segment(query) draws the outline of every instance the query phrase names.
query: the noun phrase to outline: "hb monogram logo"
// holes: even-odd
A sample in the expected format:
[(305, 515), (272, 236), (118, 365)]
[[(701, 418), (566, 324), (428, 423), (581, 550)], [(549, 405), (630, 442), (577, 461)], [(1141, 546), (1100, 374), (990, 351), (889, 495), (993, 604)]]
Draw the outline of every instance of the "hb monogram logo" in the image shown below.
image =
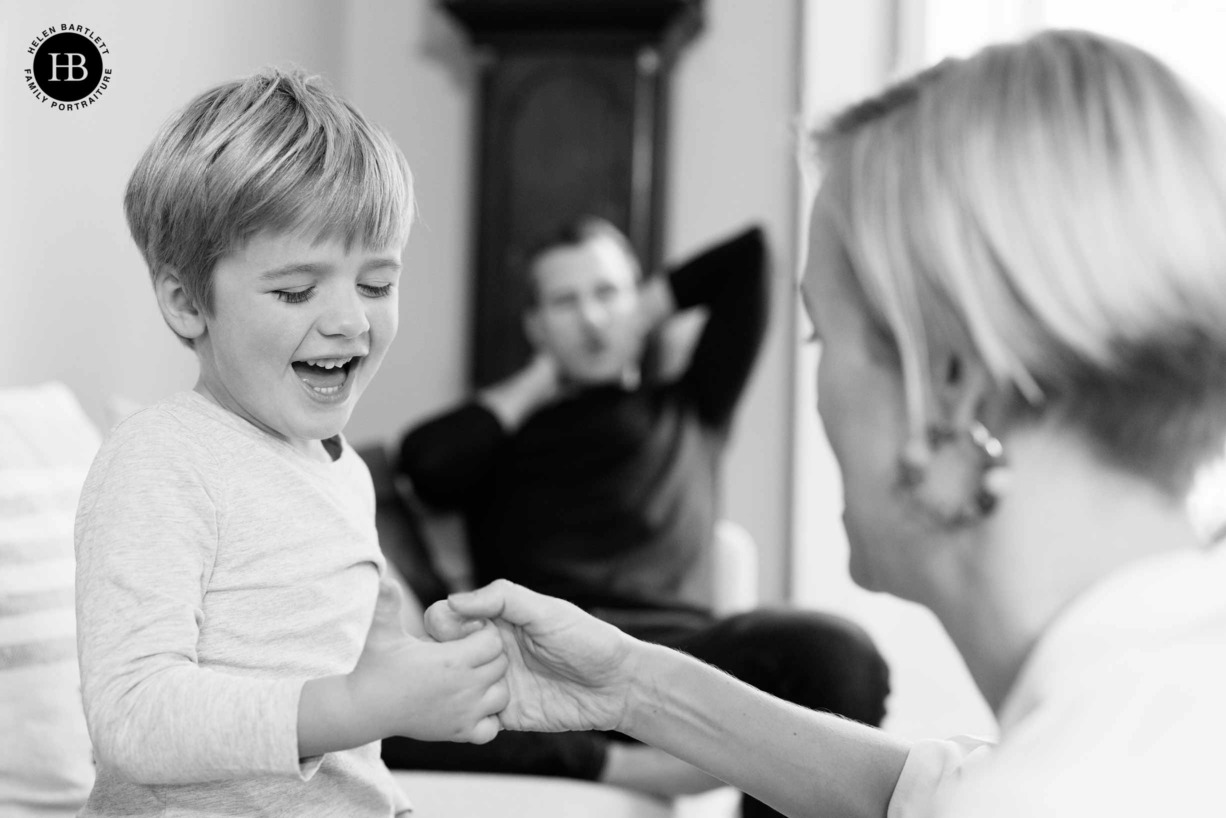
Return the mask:
[(112, 80), (112, 70), (104, 65), (104, 55), (109, 55), (110, 51), (104, 40), (91, 29), (79, 25), (66, 23), (44, 29), (31, 42), (27, 52), (33, 55), (32, 66), (26, 69), (27, 86), (39, 101), (59, 110), (75, 110), (94, 104)]
[[(63, 79), (59, 76), (61, 67), (66, 68), (68, 74), (66, 78), (70, 83), (88, 80), (89, 72), (86, 66), (85, 55), (81, 53), (67, 53), (63, 54), (53, 52), (49, 54), (51, 61), (51, 71), (50, 82), (57, 82)], [(59, 58), (64, 58), (66, 62), (62, 66)], [(79, 70), (80, 74), (76, 75)]]

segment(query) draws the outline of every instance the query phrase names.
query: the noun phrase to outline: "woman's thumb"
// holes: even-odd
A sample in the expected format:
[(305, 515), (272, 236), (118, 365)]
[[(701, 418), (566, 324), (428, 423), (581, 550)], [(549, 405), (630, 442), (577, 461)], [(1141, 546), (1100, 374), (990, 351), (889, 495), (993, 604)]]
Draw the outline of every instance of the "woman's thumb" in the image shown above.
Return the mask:
[(448, 598), (449, 605), (457, 612), (467, 618), (502, 619), (516, 626), (529, 626), (542, 619), (548, 618), (558, 600), (538, 594), (505, 579), (498, 579), (483, 587), (472, 591), (452, 594)]

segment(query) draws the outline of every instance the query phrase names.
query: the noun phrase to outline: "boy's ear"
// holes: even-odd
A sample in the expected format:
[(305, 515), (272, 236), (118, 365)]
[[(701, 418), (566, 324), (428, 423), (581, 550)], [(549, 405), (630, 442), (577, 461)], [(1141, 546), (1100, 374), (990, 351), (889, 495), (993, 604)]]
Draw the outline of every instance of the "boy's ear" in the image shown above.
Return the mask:
[(207, 328), (204, 313), (193, 301), (184, 287), (176, 268), (164, 264), (154, 276), (154, 288), (160, 309), (166, 322), (180, 337), (190, 340), (194, 340), (204, 335)]

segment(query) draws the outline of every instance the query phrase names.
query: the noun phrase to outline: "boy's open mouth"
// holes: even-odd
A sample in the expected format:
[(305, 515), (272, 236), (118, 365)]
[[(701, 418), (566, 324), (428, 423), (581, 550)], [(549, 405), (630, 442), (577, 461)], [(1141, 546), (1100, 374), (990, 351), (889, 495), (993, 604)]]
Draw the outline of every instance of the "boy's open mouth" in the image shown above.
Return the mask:
[(300, 379), (315, 392), (323, 396), (338, 394), (345, 385), (350, 372), (361, 359), (360, 355), (351, 357), (310, 359), (292, 362), (292, 367)]

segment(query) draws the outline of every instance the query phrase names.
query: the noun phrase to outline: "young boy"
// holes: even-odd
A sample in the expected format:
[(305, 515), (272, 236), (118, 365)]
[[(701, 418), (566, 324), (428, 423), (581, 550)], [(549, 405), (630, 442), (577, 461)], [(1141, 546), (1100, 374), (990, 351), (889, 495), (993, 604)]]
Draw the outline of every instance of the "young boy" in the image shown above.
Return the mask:
[(99, 773), (83, 815), (303, 815), (392, 816), (410, 809), (379, 758), (379, 739), (391, 735), (482, 743), (494, 737), (507, 695), (501, 646), (492, 630), (476, 631), (456, 646), (412, 639), (399, 626), (397, 603), (375, 535), (373, 488), (364, 464), (339, 434), (395, 336), (401, 255), (413, 213), (411, 176), (401, 151), (353, 108), (302, 74), (271, 70), (205, 92), (162, 129), (132, 174), (124, 202), (130, 229), (150, 268), (162, 317), (200, 361), (195, 390), (173, 395), (116, 426), (99, 452), (82, 493), (76, 528), (79, 648), (84, 703)]

